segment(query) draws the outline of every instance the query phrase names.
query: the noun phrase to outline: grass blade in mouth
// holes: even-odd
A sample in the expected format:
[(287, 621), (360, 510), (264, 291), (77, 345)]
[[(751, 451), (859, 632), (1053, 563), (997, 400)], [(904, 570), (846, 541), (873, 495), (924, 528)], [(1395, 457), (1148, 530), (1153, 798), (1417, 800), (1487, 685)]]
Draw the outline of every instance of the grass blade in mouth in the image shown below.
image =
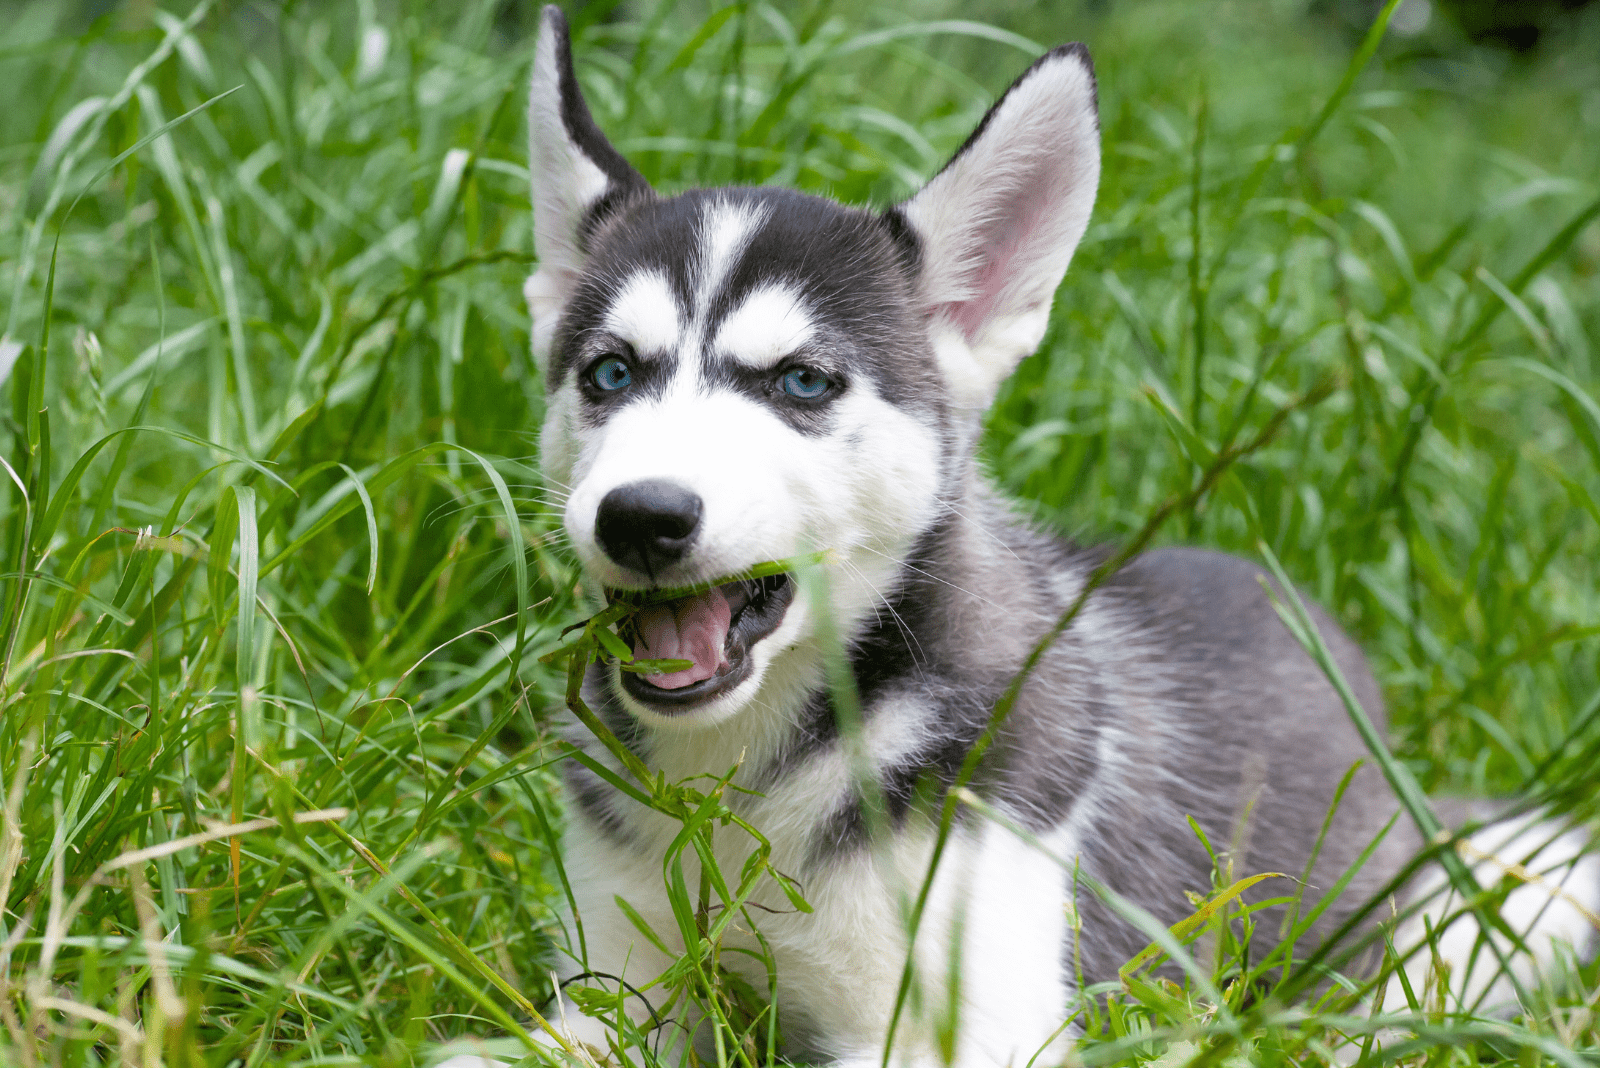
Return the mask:
[(644, 608), (683, 600), (735, 582), (756, 582), (808, 568), (820, 568), (837, 560), (837, 553), (827, 548), (819, 552), (760, 563), (730, 575), (684, 587), (669, 587), (652, 590), (605, 590), (606, 606), (595, 614), (565, 627), (562, 637), (578, 631), (578, 636), (539, 657), (539, 664), (568, 664), (568, 671), (582, 671), (594, 659), (610, 656), (630, 675), (667, 675), (694, 666), (690, 660), (666, 659), (638, 659), (626, 638), (632, 631), (632, 621)]
[(664, 587), (638, 591), (606, 589), (609, 604), (628, 604), (635, 610), (698, 595), (720, 586), (736, 582), (757, 580), (811, 567), (826, 566), (836, 562), (837, 553), (830, 549), (781, 560), (764, 562), (738, 572), (705, 582), (683, 587)]
[(623, 662), (618, 665), (621, 671), (645, 675), (668, 674), (689, 669), (693, 666), (693, 661), (681, 659), (635, 659), (630, 662)]
[[(623, 665), (638, 663), (619, 635), (637, 613), (645, 608), (691, 597), (729, 583), (758, 580), (812, 567), (827, 566), (838, 558), (834, 550), (823, 550), (811, 554), (760, 563), (737, 573), (691, 586), (632, 591), (607, 588), (604, 592), (608, 603), (604, 609), (563, 629), (562, 636), (581, 631), (578, 637), (541, 656), (539, 662), (545, 664), (561, 663), (584, 646), (600, 645), (612, 652)], [(651, 674), (673, 669), (653, 666), (642, 673)], [(682, 665), (682, 661), (650, 661), (649, 663)], [(599, 637), (602, 631), (610, 635), (610, 639)]]

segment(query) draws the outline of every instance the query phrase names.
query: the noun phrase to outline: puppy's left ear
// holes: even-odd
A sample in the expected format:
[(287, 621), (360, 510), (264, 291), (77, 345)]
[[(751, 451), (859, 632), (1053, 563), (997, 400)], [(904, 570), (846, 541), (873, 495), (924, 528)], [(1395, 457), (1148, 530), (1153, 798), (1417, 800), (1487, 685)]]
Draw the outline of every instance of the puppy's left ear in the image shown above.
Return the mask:
[(523, 289), (534, 321), (533, 351), (542, 371), (560, 312), (572, 293), (586, 261), (586, 238), (605, 216), (635, 198), (653, 195), (647, 182), (608, 141), (595, 122), (582, 95), (574, 73), (568, 25), (560, 9), (553, 4), (544, 7), (536, 49), (529, 110), (530, 160), (537, 268)]
[(937, 356), (959, 406), (984, 407), (1017, 363), (1036, 349), (1046, 329), (1053, 296), (1088, 223), (1098, 184), (1100, 161), (1096, 86), (1090, 54), (1078, 43), (1052, 49), (1029, 68), (994, 105), (952, 159), (920, 192), (888, 213), (891, 224), (902, 220), (917, 237), (920, 254), (916, 289), (928, 321)]

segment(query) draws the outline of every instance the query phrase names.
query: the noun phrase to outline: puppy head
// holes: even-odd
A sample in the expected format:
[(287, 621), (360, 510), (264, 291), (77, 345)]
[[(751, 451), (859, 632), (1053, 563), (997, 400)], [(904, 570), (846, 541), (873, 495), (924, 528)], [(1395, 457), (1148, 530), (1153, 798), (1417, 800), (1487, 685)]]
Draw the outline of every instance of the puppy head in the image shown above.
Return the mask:
[[(817, 549), (833, 550), (829, 612), (845, 632), (893, 587), (904, 554), (940, 517), (975, 422), (1005, 376), (1042, 339), (1053, 295), (1087, 220), (1099, 172), (1093, 76), (1082, 48), (1058, 49), (1039, 60), (999, 101), (948, 165), (911, 200), (879, 214), (780, 189), (722, 188), (660, 198), (599, 132), (577, 86), (564, 17), (547, 7), (535, 61), (530, 119), (537, 270), (527, 283), (535, 359), (546, 380), (548, 407), (540, 453), (547, 479), (566, 495), (564, 524), (588, 577), (612, 590), (688, 586)], [(730, 584), (641, 615), (636, 653), (692, 662), (692, 669), (662, 676), (621, 675), (622, 701), (646, 721), (703, 724), (726, 719), (804, 658), (790, 655), (812, 639), (817, 614), (789, 576)]]

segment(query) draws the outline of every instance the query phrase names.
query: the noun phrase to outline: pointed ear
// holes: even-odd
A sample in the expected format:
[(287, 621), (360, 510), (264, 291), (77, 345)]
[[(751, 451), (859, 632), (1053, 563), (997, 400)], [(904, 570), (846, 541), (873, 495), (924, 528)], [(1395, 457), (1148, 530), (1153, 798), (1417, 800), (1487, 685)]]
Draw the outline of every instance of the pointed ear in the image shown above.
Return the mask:
[(607, 140), (597, 126), (580, 91), (573, 68), (568, 25), (558, 6), (544, 7), (534, 62), (529, 112), (530, 162), (537, 270), (526, 282), (524, 291), (534, 323), (533, 354), (542, 372), (561, 309), (573, 292), (584, 265), (588, 235), (605, 216), (632, 198), (652, 195), (648, 183)]
[(889, 212), (916, 235), (920, 252), (916, 290), (928, 319), (936, 354), (960, 406), (985, 407), (1016, 364), (1036, 349), (1046, 329), (1053, 295), (1085, 230), (1096, 194), (1100, 165), (1096, 86), (1091, 59), (1083, 45), (1072, 44), (1053, 49), (1030, 67), (993, 106), (952, 159), (917, 195)]

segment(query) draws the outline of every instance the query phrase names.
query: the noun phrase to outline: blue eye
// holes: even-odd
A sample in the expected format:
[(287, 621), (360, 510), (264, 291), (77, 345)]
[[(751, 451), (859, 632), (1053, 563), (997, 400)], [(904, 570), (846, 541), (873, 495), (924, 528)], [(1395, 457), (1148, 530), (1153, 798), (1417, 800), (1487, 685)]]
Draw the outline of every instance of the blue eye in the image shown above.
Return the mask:
[(623, 389), (631, 384), (631, 372), (626, 363), (618, 357), (608, 357), (595, 365), (590, 372), (590, 377), (595, 386), (602, 391), (610, 392)]
[(791, 370), (782, 376), (780, 385), (784, 392), (797, 398), (810, 400), (820, 398), (832, 388), (832, 382), (824, 375), (815, 369), (802, 367)]

